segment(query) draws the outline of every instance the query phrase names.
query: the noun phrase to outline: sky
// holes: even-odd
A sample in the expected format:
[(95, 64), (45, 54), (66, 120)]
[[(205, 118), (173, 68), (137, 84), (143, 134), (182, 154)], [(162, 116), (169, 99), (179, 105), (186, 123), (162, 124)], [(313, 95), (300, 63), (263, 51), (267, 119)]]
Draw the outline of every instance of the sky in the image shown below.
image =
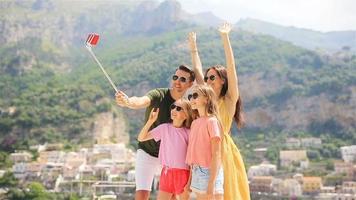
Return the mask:
[(236, 23), (240, 18), (251, 18), (258, 19), (282, 25), (311, 29), (324, 32), (330, 31), (351, 30), (356, 30), (356, 0), (178, 0), (182, 5), (183, 9), (192, 14), (207, 11), (211, 11), (217, 16), (232, 23)]

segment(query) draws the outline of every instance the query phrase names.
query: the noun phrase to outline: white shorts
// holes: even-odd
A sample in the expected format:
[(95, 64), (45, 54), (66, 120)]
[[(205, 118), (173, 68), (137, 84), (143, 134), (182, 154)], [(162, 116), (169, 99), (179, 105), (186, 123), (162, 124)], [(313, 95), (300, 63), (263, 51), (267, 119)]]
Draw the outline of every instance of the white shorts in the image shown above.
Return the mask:
[(136, 155), (135, 171), (135, 175), (136, 191), (138, 190), (142, 190), (151, 191), (153, 180), (155, 175), (158, 176), (160, 175), (161, 167), (159, 159), (148, 154), (144, 151), (140, 149), (138, 149)]

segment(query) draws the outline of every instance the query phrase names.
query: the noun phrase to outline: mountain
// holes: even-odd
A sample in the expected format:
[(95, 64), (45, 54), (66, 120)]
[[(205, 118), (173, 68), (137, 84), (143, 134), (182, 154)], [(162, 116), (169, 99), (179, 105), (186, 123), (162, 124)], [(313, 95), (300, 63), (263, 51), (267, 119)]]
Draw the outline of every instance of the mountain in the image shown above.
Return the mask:
[(241, 19), (236, 25), (238, 28), (255, 33), (270, 35), (282, 40), (290, 42), (298, 46), (313, 50), (322, 49), (335, 52), (343, 48), (351, 48), (352, 51), (356, 52), (356, 31), (342, 31), (326, 32), (326, 33), (305, 29), (298, 28), (294, 27), (288, 27), (282, 26), (267, 22), (255, 19), (248, 18), (246, 19)]
[(216, 27), (222, 24), (224, 20), (221, 19), (216, 16), (211, 12), (204, 12), (193, 15), (190, 15), (189, 18), (185, 19), (188, 21), (190, 20), (195, 24), (201, 26)]
[[(189, 31), (197, 31), (199, 49), (204, 67), (216, 64), (225, 64), (224, 56), (219, 34), (216, 30), (205, 26), (198, 26), (184, 18), (188, 15), (176, 1), (167, 1), (160, 3), (146, 1), (135, 3), (110, 1), (110, 7), (106, 1), (73, 1), (30, 0), (26, 1), (5, 1), (0, 4), (0, 39), (3, 44), (0, 49), (0, 141), (2, 150), (10, 151), (15, 148), (39, 142), (49, 142), (68, 141), (72, 144), (92, 143), (102, 127), (106, 130), (104, 135), (120, 135), (112, 130), (125, 130), (130, 134), (131, 144), (135, 144), (135, 137), (143, 123), (143, 110), (130, 110), (118, 107), (113, 100), (113, 91), (101, 72), (83, 46), (88, 32), (99, 32), (101, 39), (94, 51), (118, 87), (129, 95), (142, 95), (154, 87), (168, 87), (171, 75), (178, 65), (191, 62), (189, 51), (186, 44), (186, 38)], [(292, 134), (296, 132), (305, 132), (310, 135), (340, 138), (345, 143), (355, 143), (356, 77), (356, 56), (346, 49), (331, 53), (308, 50), (267, 35), (255, 34), (240, 29), (231, 33), (231, 40), (237, 63), (241, 93), (245, 107), (247, 124), (240, 132), (247, 136), (262, 133)], [(119, 124), (118, 128), (112, 124)]]

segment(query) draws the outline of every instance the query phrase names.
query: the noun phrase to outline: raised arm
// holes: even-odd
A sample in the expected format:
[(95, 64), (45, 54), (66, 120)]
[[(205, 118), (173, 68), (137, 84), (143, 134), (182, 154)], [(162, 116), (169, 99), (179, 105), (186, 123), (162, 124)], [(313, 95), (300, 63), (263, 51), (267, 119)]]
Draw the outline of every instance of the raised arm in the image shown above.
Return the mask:
[(227, 72), (228, 84), (227, 96), (230, 98), (232, 104), (234, 104), (230, 106), (235, 106), (235, 105), (239, 97), (238, 83), (238, 79), (235, 67), (235, 63), (234, 56), (229, 38), (229, 33), (231, 30), (231, 24), (227, 23), (225, 23), (217, 30), (219, 30), (223, 43), (225, 53), (226, 61)]
[(117, 105), (124, 107), (126, 107), (132, 109), (138, 109), (145, 108), (149, 106), (151, 102), (150, 98), (146, 96), (139, 97), (133, 96), (134, 97), (129, 97), (123, 92), (122, 91), (118, 91), (115, 95), (115, 97)]
[(198, 52), (198, 50), (196, 42), (196, 33), (194, 32), (190, 32), (188, 36), (189, 48), (190, 48), (192, 60), (193, 70), (195, 74), (196, 80), (198, 84), (204, 84), (204, 76), (203, 74), (201, 61)]
[(154, 111), (154, 109), (152, 109), (149, 117), (146, 123), (140, 132), (138, 136), (138, 141), (140, 141), (140, 142), (149, 140), (153, 139), (153, 136), (150, 134), (149, 129), (152, 125), (157, 119), (158, 117), (159, 110), (157, 107), (157, 111)]

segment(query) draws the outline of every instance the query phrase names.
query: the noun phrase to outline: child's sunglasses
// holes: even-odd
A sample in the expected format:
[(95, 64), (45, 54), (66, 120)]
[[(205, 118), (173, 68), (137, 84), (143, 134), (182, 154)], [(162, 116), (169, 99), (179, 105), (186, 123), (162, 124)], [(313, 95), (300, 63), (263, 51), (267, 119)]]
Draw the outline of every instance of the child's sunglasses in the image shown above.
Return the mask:
[(197, 95), (199, 94), (195, 92), (193, 93), (188, 95), (188, 100), (190, 101), (193, 97), (193, 99), (197, 99), (199, 95)]
[(170, 107), (171, 110), (177, 109), (175, 110), (178, 111), (178, 112), (182, 110), (183, 110), (183, 108), (174, 104), (173, 103)]

